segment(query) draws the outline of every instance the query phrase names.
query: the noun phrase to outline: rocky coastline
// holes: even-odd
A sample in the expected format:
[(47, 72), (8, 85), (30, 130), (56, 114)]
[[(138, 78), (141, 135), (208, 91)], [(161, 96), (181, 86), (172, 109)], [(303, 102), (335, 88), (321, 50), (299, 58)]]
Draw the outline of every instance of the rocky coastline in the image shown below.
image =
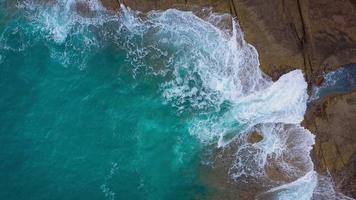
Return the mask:
[[(101, 0), (103, 5), (110, 10), (118, 10), (122, 3), (133, 9), (145, 12), (156, 9), (178, 8), (185, 10), (193, 10), (201, 8), (210, 8), (217, 12), (229, 13), (236, 17), (244, 31), (246, 40), (258, 49), (262, 70), (275, 80), (285, 73), (294, 69), (303, 69), (310, 89), (323, 81), (322, 73), (334, 70), (346, 64), (356, 63), (356, 1), (348, 0), (339, 1), (327, 0), (314, 1), (310, 0), (283, 1), (268, 0), (264, 1), (254, 0), (152, 0), (148, 1), (140, 0)], [(356, 197), (356, 139), (354, 133), (356, 129), (356, 89), (351, 92), (345, 94), (331, 94), (309, 105), (307, 111), (303, 125), (316, 135), (316, 142), (312, 151), (312, 155), (316, 170), (322, 174), (330, 173), (334, 181), (337, 190), (351, 197)], [(217, 183), (216, 187), (220, 187), (224, 191), (234, 188), (227, 183)], [(213, 174), (212, 179), (216, 180), (226, 175), (218, 174)], [(218, 166), (226, 170), (225, 161), (221, 161)], [(219, 196), (223, 199), (229, 199), (229, 194), (225, 193), (226, 197)], [(227, 150), (224, 155), (229, 155)]]

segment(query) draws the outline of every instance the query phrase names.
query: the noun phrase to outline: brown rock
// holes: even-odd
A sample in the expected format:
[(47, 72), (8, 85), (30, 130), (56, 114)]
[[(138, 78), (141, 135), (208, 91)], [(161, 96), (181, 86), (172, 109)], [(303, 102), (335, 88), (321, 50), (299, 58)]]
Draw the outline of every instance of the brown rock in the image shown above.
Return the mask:
[(234, 4), (240, 24), (244, 29), (246, 39), (256, 47), (260, 55), (260, 59), (262, 68), (266, 73), (271, 75), (275, 72), (286, 67), (292, 69), (299, 68), (304, 70), (309, 81), (313, 81), (313, 77), (326, 69), (333, 69), (342, 65), (356, 62), (356, 4), (351, 0), (337, 1), (329, 0), (311, 1), (313, 0), (281, 1), (267, 0), (262, 2), (257, 0), (234, 0)]
[(246, 200), (250, 200), (255, 199), (256, 195), (260, 194), (262, 192), (266, 191), (266, 189), (261, 183), (257, 183), (257, 180), (252, 178), (248, 180), (249, 185), (244, 182), (240, 184), (231, 179), (229, 172), (233, 163), (236, 158), (235, 154), (240, 145), (239, 141), (235, 140), (226, 147), (222, 149), (215, 149), (215, 152), (212, 154), (214, 162), (213, 167), (209, 166), (202, 166), (199, 170), (201, 179), (208, 187), (213, 189), (211, 194), (206, 198), (213, 200), (233, 200), (237, 199)]
[(319, 104), (311, 106), (308, 111), (305, 118), (304, 125), (316, 135), (316, 142), (314, 146), (312, 154), (316, 170), (321, 173), (330, 172), (334, 179), (338, 187), (344, 194), (356, 197), (356, 185), (354, 179), (356, 175), (356, 140), (355, 136), (356, 126), (356, 91), (349, 94), (336, 95), (331, 97), (328, 97)]
[(141, 0), (101, 0), (104, 6), (110, 9), (119, 9), (119, 4), (120, 2), (129, 7), (133, 9), (138, 10), (143, 12), (147, 12), (151, 10), (163, 10), (171, 8), (177, 8), (185, 10), (191, 10), (195, 8), (212, 8), (218, 12), (229, 12), (230, 5), (229, 1), (225, 0), (149, 0), (145, 1)]
[(324, 83), (325, 79), (322, 75), (320, 75), (316, 77), (315, 80), (315, 84), (316, 86), (320, 86)]
[(253, 144), (256, 143), (260, 142), (263, 138), (263, 136), (261, 135), (262, 134), (256, 131), (252, 131), (254, 132), (251, 132), (248, 136), (247, 140), (248, 142)]
[(119, 0), (101, 0), (102, 5), (108, 9), (111, 10), (117, 10), (121, 7), (120, 6)]
[(76, 12), (83, 16), (87, 16), (91, 15), (91, 10), (89, 5), (88, 2), (82, 1), (78, 2), (75, 3), (75, 8)]

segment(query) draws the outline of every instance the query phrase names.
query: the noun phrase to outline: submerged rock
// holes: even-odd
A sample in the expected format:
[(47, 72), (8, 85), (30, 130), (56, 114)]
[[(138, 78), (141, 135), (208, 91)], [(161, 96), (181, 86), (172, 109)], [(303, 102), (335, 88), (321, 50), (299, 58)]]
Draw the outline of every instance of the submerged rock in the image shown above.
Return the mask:
[(256, 143), (260, 142), (263, 138), (263, 137), (260, 132), (256, 131), (251, 132), (248, 136), (248, 142), (253, 144)]

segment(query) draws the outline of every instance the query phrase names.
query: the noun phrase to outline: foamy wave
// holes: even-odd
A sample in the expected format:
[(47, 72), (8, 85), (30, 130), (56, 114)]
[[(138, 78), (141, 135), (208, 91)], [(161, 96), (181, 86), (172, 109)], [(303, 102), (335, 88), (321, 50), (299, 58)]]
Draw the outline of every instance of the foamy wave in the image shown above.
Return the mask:
[[(303, 119), (306, 108), (306, 103), (308, 98), (307, 91), (307, 86), (302, 73), (300, 70), (296, 70), (284, 75), (280, 79), (263, 90), (259, 90), (246, 96), (242, 96), (233, 101), (230, 101), (231, 108), (220, 117), (211, 117), (207, 119), (200, 120), (191, 127), (192, 134), (202, 137), (206, 137), (206, 135), (210, 135), (214, 138), (219, 138), (218, 146), (223, 146), (230, 142), (234, 137), (242, 133), (248, 132), (254, 125), (264, 123), (276, 123), (299, 124)], [(208, 139), (204, 138), (204, 142)]]
[(264, 87), (269, 81), (263, 77), (262, 73), (259, 69), (258, 56), (256, 51), (252, 46), (241, 41), (241, 32), (237, 25), (234, 21), (232, 34), (230, 34), (219, 29), (212, 24), (196, 16), (191, 12), (185, 12), (172, 9), (162, 12), (153, 11), (148, 14), (144, 21), (140, 20), (136, 17), (137, 13), (131, 11), (123, 7), (123, 12), (122, 16), (124, 29), (134, 35), (129, 38), (130, 43), (124, 45), (129, 47), (130, 51), (130, 55), (145, 61), (138, 64), (151, 69), (156, 73), (169, 75), (170, 79), (162, 85), (163, 95), (166, 100), (183, 112), (187, 109), (195, 109), (202, 110), (213, 107), (218, 110), (220, 105), (223, 101), (229, 100), (233, 100)]
[(296, 179), (313, 170), (313, 164), (311, 159), (309, 153), (314, 143), (314, 136), (306, 129), (298, 125), (270, 124), (260, 124), (253, 129), (261, 134), (264, 140), (253, 144), (248, 142), (246, 136), (242, 136), (238, 138), (239, 147), (235, 155), (236, 159), (233, 166), (230, 170), (230, 174), (235, 180), (252, 177), (259, 178), (265, 177), (273, 181), (283, 183), (281, 182), (287, 183)]
[(287, 200), (296, 200), (294, 199), (303, 200), (308, 200), (312, 198), (313, 192), (317, 184), (317, 175), (315, 171), (310, 171), (305, 175), (295, 181), (272, 189), (258, 196), (257, 199), (266, 199)]
[(237, 100), (235, 111), (237, 120), (255, 124), (260, 123), (287, 123), (298, 124), (303, 120), (306, 109), (306, 102), (308, 97), (307, 92), (307, 84), (301, 70), (296, 70), (283, 75), (280, 79), (264, 90), (256, 92), (250, 95)]
[[(314, 136), (307, 130), (297, 125), (302, 121), (306, 108), (307, 96), (307, 84), (301, 71), (296, 70), (284, 75), (274, 83), (260, 71), (257, 51), (243, 39), (243, 35), (237, 24), (233, 21), (231, 32), (220, 29), (210, 22), (196, 16), (190, 12), (184, 12), (171, 9), (163, 12), (150, 12), (144, 21), (136, 17), (140, 14), (124, 8), (123, 30), (133, 34), (124, 45), (130, 49), (129, 55), (138, 59), (135, 64), (146, 69), (150, 69), (153, 74), (166, 77), (166, 82), (162, 84), (162, 93), (167, 102), (178, 108), (178, 112), (189, 112), (200, 113), (193, 119), (189, 130), (191, 134), (196, 136), (204, 143), (218, 142), (218, 146), (224, 146), (235, 138), (246, 138), (245, 134), (254, 127), (260, 131), (265, 139), (253, 145), (244, 140), (236, 153), (236, 159), (229, 173), (235, 181), (240, 181), (242, 177), (252, 177), (267, 180), (274, 186), (289, 188), (289, 194), (293, 195), (305, 190), (305, 198), (310, 197), (315, 186), (313, 166), (309, 153), (314, 142)], [(219, 16), (210, 16), (206, 19), (216, 22)], [(285, 193), (277, 192), (279, 200), (285, 198)], [(308, 187), (304, 188), (303, 181), (310, 183)], [(280, 179), (276, 177), (277, 171)]]
[(25, 0), (18, 4), (18, 9), (23, 12), (30, 26), (25, 31), (29, 32), (30, 38), (36, 38), (36, 42), (44, 39), (47, 40), (46, 46), (48, 46), (53, 59), (66, 66), (76, 66), (80, 68), (84, 68), (91, 54), (95, 53), (102, 45), (103, 40), (102, 35), (105, 31), (104, 25), (108, 23), (117, 22), (118, 20), (117, 16), (111, 15), (104, 9), (99, 1), (95, 0), (90, 0), (86, 1), (82, 0), (69, 0), (47, 1)]
[[(88, 56), (109, 43), (127, 52), (127, 59), (131, 63), (133, 76), (145, 75), (158, 77), (162, 82), (160, 91), (165, 102), (177, 108), (177, 113), (189, 114), (192, 118), (189, 131), (204, 143), (216, 143), (220, 148), (234, 140), (241, 143), (235, 155), (236, 160), (230, 170), (230, 175), (235, 181), (239, 181), (244, 177), (252, 177), (267, 180), (275, 187), (260, 196), (271, 196), (276, 199), (310, 199), (316, 186), (316, 176), (309, 153), (314, 142), (314, 137), (310, 132), (299, 125), (306, 110), (307, 92), (307, 84), (304, 79), (302, 71), (296, 70), (284, 75), (277, 81), (273, 83), (259, 68), (258, 54), (255, 48), (244, 40), (242, 31), (235, 21), (231, 20), (232, 30), (218, 28), (226, 15), (208, 14), (201, 18), (190, 12), (185, 12), (172, 9), (164, 11), (154, 11), (144, 14), (131, 10), (122, 5), (120, 12), (113, 15), (108, 13), (97, 0), (84, 1), (66, 0), (43, 4), (28, 0), (18, 6), (27, 13), (27, 17), (34, 29), (33, 35), (39, 32), (39, 37), (47, 39), (52, 56), (64, 65), (77, 65), (85, 68)], [(245, 135), (252, 130), (260, 131), (264, 139), (254, 144), (248, 143)], [(105, 183), (101, 188), (109, 199), (115, 195)], [(78, 3), (83, 3), (84, 11), (77, 10)], [(16, 28), (3, 33), (11, 36)], [(21, 46), (15, 47), (19, 49), (27, 48)]]
[[(63, 43), (71, 32), (75, 29), (80, 29), (76, 31), (79, 33), (84, 32), (88, 25), (101, 25), (106, 22), (105, 15), (104, 16), (105, 10), (102, 6), (99, 1), (93, 0), (84, 1), (80, 0), (60, 0), (53, 2), (42, 3), (31, 0), (26, 0), (19, 4), (19, 6), (26, 10), (29, 18), (35, 26), (39, 27), (42, 31), (47, 32), (47, 35), (57, 43)], [(82, 4), (84, 5), (89, 12), (95, 14), (96, 12), (100, 12), (100, 14), (96, 14), (96, 16), (89, 17), (83, 16), (76, 10), (76, 6)]]

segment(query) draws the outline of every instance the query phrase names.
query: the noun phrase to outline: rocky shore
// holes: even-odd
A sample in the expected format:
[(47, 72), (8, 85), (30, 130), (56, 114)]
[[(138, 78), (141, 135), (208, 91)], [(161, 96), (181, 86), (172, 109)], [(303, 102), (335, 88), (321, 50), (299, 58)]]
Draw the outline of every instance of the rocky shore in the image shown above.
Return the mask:
[(310, 131), (316, 135), (316, 142), (313, 149), (312, 155), (317, 171), (322, 172), (330, 172), (338, 189), (347, 196), (356, 197), (356, 140), (355, 136), (356, 124), (356, 89), (352, 92), (347, 94), (338, 94), (326, 97), (320, 101), (322, 102), (310, 106), (308, 112), (305, 117), (304, 124)]
[[(228, 13), (236, 17), (244, 31), (246, 40), (257, 48), (259, 53), (262, 70), (276, 80), (283, 74), (294, 69), (303, 69), (310, 88), (322, 82), (321, 73), (332, 70), (346, 64), (356, 63), (356, 2), (352, 0), (343, 0), (339, 1), (329, 0), (312, 1), (312, 0), (281, 1), (269, 0), (262, 1), (258, 0), (152, 0), (148, 1), (140, 0), (102, 0), (103, 5), (111, 10), (119, 10), (119, 3), (123, 3), (133, 9), (145, 12), (150, 10), (157, 9), (179, 8), (185, 10), (193, 10), (199, 8), (212, 8), (214, 11)], [(330, 171), (337, 190), (352, 197), (356, 197), (356, 138), (354, 134), (356, 127), (356, 91), (346, 94), (330, 95), (309, 106), (303, 125), (316, 135), (316, 142), (312, 154), (316, 170), (322, 174)], [(223, 192), (231, 187), (224, 183), (218, 183)], [(220, 162), (221, 167), (224, 168), (224, 162)], [(213, 174), (213, 176), (225, 176), (220, 174)]]

